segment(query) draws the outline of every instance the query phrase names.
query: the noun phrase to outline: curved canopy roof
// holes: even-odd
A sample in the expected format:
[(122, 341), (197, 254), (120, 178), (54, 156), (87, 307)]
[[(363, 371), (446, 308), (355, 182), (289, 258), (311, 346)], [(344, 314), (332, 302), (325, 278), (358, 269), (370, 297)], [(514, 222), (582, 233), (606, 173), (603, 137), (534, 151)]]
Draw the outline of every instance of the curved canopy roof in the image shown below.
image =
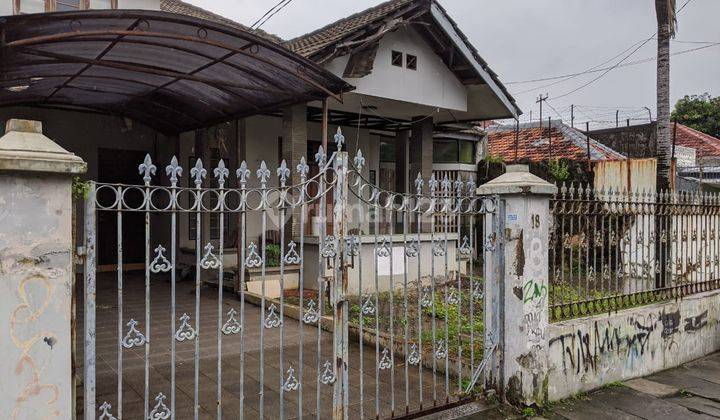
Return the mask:
[(0, 106), (22, 105), (71, 106), (124, 116), (143, 122), (163, 132), (173, 133), (185, 131), (291, 104), (338, 96), (352, 86), (308, 60), (274, 43), (243, 30), (191, 17), (156, 11), (105, 10), (38, 14), (0, 17)]

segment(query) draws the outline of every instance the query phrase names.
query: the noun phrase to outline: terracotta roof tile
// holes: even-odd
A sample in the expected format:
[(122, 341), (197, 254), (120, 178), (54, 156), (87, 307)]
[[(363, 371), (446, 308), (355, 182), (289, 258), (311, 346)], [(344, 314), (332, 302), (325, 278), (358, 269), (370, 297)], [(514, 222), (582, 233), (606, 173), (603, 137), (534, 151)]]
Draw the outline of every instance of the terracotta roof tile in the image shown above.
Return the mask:
[(692, 148), (697, 151), (697, 157), (713, 157), (720, 156), (720, 139), (696, 130), (681, 124), (677, 124), (676, 137), (676, 144), (682, 146)]
[(324, 27), (286, 42), (285, 46), (294, 52), (307, 57), (327, 46), (338, 42), (348, 35), (365, 26), (383, 18), (388, 14), (417, 0), (390, 0), (332, 23)]
[[(538, 162), (552, 159), (587, 160), (587, 141), (583, 133), (564, 124), (558, 120), (553, 120), (550, 129), (545, 124), (541, 129), (539, 123), (528, 123), (520, 125), (517, 152), (517, 160), (522, 161)], [(514, 125), (494, 125), (487, 128), (489, 149), (490, 155), (502, 157), (506, 161), (515, 161), (516, 138)], [(590, 138), (590, 149), (591, 161), (616, 160), (625, 160), (625, 156)]]
[(282, 39), (274, 35), (268, 33), (262, 30), (252, 30), (248, 27), (244, 25), (232, 20), (180, 0), (161, 0), (160, 5), (160, 10), (162, 11), (184, 15), (207, 20), (250, 32), (277, 43), (281, 43)]

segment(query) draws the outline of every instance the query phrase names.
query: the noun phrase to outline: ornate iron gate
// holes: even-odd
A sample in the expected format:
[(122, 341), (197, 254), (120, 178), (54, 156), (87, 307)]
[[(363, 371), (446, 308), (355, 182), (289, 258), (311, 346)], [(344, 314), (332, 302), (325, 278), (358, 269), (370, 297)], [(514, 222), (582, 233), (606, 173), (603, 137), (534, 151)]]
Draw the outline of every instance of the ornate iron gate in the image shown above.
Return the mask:
[[(165, 170), (170, 186), (151, 185), (157, 169), (148, 155), (139, 168), (143, 185), (95, 184), (87, 197), (85, 212), (86, 245), (83, 328), (84, 418), (141, 418), (150, 419), (252, 416), (338, 418), (396, 417), (419, 413), (462, 401), (472, 393), (493, 346), (484, 337), (483, 321), (484, 259), (493, 250), (480, 239), (494, 237), (496, 197), (476, 197), (474, 181), (416, 178), (414, 195), (381, 190), (367, 181), (365, 161), (359, 149), (351, 160), (343, 148), (344, 139), (339, 130), (335, 137), (337, 151), (327, 156), (321, 147), (315, 158), (319, 173), (311, 176), (304, 157), (292, 171), (283, 160), (273, 176), (263, 161), (254, 173), (242, 161), (230, 187), (230, 171), (221, 159), (212, 171), (216, 186), (206, 188), (208, 171), (199, 158), (189, 172), (194, 188), (180, 186), (183, 170), (174, 156)], [(144, 216), (145, 256), (144, 271), (135, 273), (123, 267), (123, 214), (140, 211)], [(115, 213), (117, 268), (113, 274), (96, 271), (96, 212)], [(226, 246), (230, 223), (236, 225), (238, 269), (232, 269)], [(306, 235), (308, 206), (319, 207), (319, 235)], [(203, 220), (209, 218), (218, 240), (204, 241)], [(239, 299), (227, 298), (226, 286), (234, 286)], [(385, 213), (390, 224), (380, 226), (377, 213)], [(196, 234), (185, 239), (180, 226)], [(217, 290), (203, 286), (212, 278)], [(457, 226), (458, 233), (449, 232), (449, 225)], [(277, 235), (268, 232), (268, 227), (277, 227)], [(324, 219), (332, 219), (331, 230)]]

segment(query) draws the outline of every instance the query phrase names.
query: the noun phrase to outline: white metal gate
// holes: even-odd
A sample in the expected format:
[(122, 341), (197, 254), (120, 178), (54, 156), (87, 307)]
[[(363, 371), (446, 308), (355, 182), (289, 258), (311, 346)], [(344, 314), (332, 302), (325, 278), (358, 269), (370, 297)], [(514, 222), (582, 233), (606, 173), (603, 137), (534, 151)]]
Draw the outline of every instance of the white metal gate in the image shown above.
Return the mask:
[[(143, 185), (94, 184), (85, 203), (86, 251), (82, 327), (84, 332), (82, 409), (85, 419), (143, 418), (148, 419), (225, 417), (318, 418), (382, 418), (414, 415), (464, 401), (474, 390), (488, 354), (494, 349), (483, 328), (484, 259), (493, 248), (482, 239), (494, 237), (496, 197), (476, 197), (474, 181), (416, 178), (414, 195), (381, 190), (367, 181), (365, 160), (358, 149), (352, 159), (343, 149), (344, 138), (339, 130), (335, 136), (336, 150), (329, 156), (321, 149), (313, 159), (318, 169), (314, 176), (304, 158), (292, 169), (283, 161), (272, 174), (264, 162), (253, 173), (243, 161), (232, 176), (222, 160), (212, 170), (214, 185), (207, 188), (207, 171), (199, 158), (188, 174), (194, 186), (181, 187), (183, 170), (175, 157), (164, 169), (170, 186), (152, 185), (158, 169), (149, 156), (138, 166)], [(132, 273), (123, 264), (123, 216), (131, 212), (143, 214), (145, 251), (144, 271)], [(117, 267), (114, 273), (99, 273), (96, 268), (98, 212), (115, 214)], [(237, 228), (237, 269), (230, 268), (226, 237), (230, 223)], [(305, 234), (309, 206), (318, 207), (319, 236)], [(190, 227), (195, 224), (194, 248), (180, 247), (180, 226)], [(392, 222), (385, 230), (368, 215), (384, 211)], [(211, 218), (218, 240), (207, 240), (203, 218)], [(236, 286), (237, 296), (227, 296), (227, 286)], [(257, 237), (248, 234), (259, 225), (261, 234)], [(212, 279), (216, 289), (203, 286)]]

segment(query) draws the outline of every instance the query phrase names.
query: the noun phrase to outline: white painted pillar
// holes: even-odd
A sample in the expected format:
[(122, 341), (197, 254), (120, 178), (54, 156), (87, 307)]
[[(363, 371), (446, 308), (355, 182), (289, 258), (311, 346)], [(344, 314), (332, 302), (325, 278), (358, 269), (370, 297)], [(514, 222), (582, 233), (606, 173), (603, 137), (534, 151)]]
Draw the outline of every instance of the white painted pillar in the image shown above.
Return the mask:
[(43, 135), (41, 122), (11, 119), (6, 123), (6, 134), (0, 138), (0, 300), (0, 355), (0, 406), (4, 417), (24, 419), (57, 418), (69, 419), (73, 417), (73, 383), (71, 373), (71, 303), (74, 284), (72, 254), (72, 175), (84, 173), (88, 167), (82, 159), (68, 152)]
[(498, 340), (497, 356), (494, 365), (489, 367), (488, 372), (494, 372), (494, 380), (505, 400), (516, 405), (543, 404), (547, 397), (547, 355), (548, 347), (547, 332), (549, 320), (548, 297), (549, 285), (548, 248), (550, 216), (549, 199), (557, 187), (529, 173), (528, 165), (509, 165), (505, 174), (479, 187), (477, 193), (484, 195), (496, 195), (500, 197), (499, 210), (502, 244), (495, 249), (501, 254), (493, 262), (500, 265), (495, 271), (497, 277), (490, 277), (486, 283), (486, 328), (495, 333)]

